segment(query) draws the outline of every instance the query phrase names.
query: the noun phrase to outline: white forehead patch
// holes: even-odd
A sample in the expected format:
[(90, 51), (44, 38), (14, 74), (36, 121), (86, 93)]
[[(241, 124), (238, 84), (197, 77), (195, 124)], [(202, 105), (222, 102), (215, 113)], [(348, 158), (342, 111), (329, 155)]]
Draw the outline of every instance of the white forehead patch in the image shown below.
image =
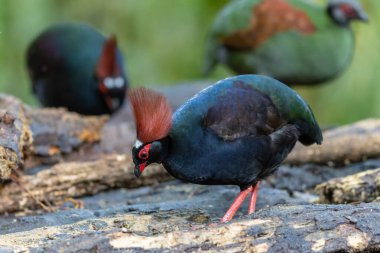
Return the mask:
[(141, 147), (143, 144), (140, 140), (137, 139), (135, 143), (134, 147), (137, 148)]
[(118, 88), (122, 88), (125, 84), (124, 83), (124, 79), (121, 77), (116, 77), (114, 80), (114, 87)]
[(104, 84), (107, 89), (115, 89), (113, 88), (119, 89), (124, 87), (125, 85), (125, 83), (123, 77), (119, 76), (117, 77), (106, 77), (104, 80)]
[(114, 86), (114, 82), (113, 78), (109, 77), (108, 77), (104, 79), (104, 85), (107, 87), (105, 88), (112, 89)]

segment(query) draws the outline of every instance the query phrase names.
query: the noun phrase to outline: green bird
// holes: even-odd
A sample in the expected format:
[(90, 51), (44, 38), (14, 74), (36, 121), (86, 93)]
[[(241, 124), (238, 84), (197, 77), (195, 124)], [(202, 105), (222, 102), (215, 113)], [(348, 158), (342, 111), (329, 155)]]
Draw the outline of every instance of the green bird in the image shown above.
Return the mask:
[(368, 17), (357, 0), (330, 0), (325, 7), (318, 4), (316, 0), (233, 0), (218, 15), (211, 30), (206, 49), (205, 74), (209, 74), (218, 63), (222, 63), (238, 74), (256, 73), (270, 76), (289, 85), (304, 84), (317, 84), (327, 81), (336, 77), (346, 69), (352, 60), (355, 44), (354, 35), (350, 27), (351, 21), (355, 20), (368, 21)]

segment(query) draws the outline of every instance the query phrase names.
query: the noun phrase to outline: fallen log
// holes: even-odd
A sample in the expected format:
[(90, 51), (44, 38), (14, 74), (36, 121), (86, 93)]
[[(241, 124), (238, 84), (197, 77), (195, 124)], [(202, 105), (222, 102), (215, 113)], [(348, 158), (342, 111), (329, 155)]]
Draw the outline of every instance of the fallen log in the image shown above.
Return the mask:
[(94, 117), (84, 116), (61, 109), (34, 109), (25, 105), (18, 99), (8, 95), (0, 94), (0, 135), (0, 179), (8, 179), (12, 171), (21, 166), (27, 161), (28, 163), (25, 167), (33, 166), (41, 162), (51, 161), (56, 162), (66, 155), (87, 145), (91, 145), (100, 141), (102, 129), (108, 118), (107, 116)]
[(291, 193), (294, 192), (313, 192), (316, 186), (334, 178), (340, 178), (367, 170), (372, 170), (380, 167), (380, 159), (372, 159), (362, 162), (348, 165), (343, 167), (335, 168), (324, 165), (312, 164), (306, 164), (298, 166), (290, 166), (286, 164), (280, 166), (275, 173), (264, 179), (273, 187), (279, 189), (284, 189)]
[(324, 139), (322, 145), (314, 145), (309, 147), (305, 147), (298, 143), (286, 160), (286, 163), (297, 165), (309, 163), (326, 164), (330, 166), (339, 166), (380, 156), (380, 120), (374, 119), (367, 119), (353, 124), (340, 127), (334, 129), (328, 130), (323, 133)]
[[(93, 251), (102, 252), (129, 251), (134, 252), (152, 251), (157, 252), (196, 252), (200, 251), (215, 252), (315, 252), (378, 252), (380, 248), (380, 203), (375, 203), (356, 205), (313, 205), (277, 206), (260, 210), (250, 217), (242, 219), (236, 219), (227, 224), (212, 224), (209, 216), (205, 211), (184, 209), (170, 210), (128, 211), (127, 207), (122, 210), (95, 211), (87, 210), (77, 210), (69, 212), (59, 212), (46, 217), (25, 217), (19, 220), (13, 221), (11, 226), (1, 231), (0, 250), (5, 251), (40, 251), (89, 252)], [(5, 233), (19, 226), (22, 230), (15, 233)], [(41, 222), (39, 226), (35, 225), (36, 221)], [(32, 222), (34, 229), (29, 228)]]
[(316, 186), (315, 190), (319, 195), (319, 203), (327, 203), (340, 204), (349, 203), (366, 202), (370, 202), (376, 200), (380, 195), (380, 168), (377, 169), (364, 171), (353, 175), (345, 176), (347, 177), (333, 179), (329, 181)]
[(108, 189), (125, 187), (126, 188), (135, 188), (144, 185), (151, 185), (161, 181), (169, 180), (172, 177), (159, 165), (151, 165), (149, 169), (144, 173), (144, 177), (136, 178), (133, 173), (134, 166), (130, 156), (120, 155), (113, 155), (106, 158), (94, 161), (82, 162), (71, 162), (56, 164), (49, 169), (40, 171), (33, 175), (23, 175), (22, 173), (16, 181), (3, 186), (0, 192), (0, 214), (4, 213), (17, 212), (28, 210), (42, 209), (54, 211), (68, 199), (88, 195), (92, 195)]

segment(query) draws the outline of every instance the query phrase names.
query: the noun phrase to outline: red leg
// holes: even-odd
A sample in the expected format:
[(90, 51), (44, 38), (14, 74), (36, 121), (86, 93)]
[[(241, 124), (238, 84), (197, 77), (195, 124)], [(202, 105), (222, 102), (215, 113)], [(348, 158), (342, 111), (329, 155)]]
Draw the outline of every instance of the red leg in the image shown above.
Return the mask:
[(233, 217), (245, 199), (250, 192), (252, 192), (252, 186), (251, 186), (246, 189), (240, 192), (239, 194), (231, 205), (230, 207), (222, 218), (221, 221), (223, 223), (229, 222)]
[(253, 185), (251, 192), (252, 192), (249, 203), (248, 214), (252, 214), (255, 210), (256, 202), (258, 194), (259, 188), (260, 181), (259, 183), (258, 181), (254, 187)]

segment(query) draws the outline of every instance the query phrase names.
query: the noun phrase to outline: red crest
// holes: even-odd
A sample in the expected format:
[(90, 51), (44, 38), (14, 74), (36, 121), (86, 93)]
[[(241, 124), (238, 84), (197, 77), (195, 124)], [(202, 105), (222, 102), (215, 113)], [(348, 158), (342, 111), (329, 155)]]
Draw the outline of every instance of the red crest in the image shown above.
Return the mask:
[(106, 40), (103, 46), (103, 49), (100, 57), (98, 63), (96, 70), (96, 73), (99, 78), (104, 78), (110, 76), (114, 76), (119, 74), (119, 70), (116, 57), (117, 49), (117, 44), (116, 37), (112, 36)]
[(146, 143), (161, 139), (167, 136), (170, 130), (172, 123), (172, 110), (170, 105), (166, 97), (161, 94), (146, 88), (137, 88), (129, 91), (128, 94), (129, 100), (131, 104), (135, 120), (136, 127), (137, 137), (141, 142)]

